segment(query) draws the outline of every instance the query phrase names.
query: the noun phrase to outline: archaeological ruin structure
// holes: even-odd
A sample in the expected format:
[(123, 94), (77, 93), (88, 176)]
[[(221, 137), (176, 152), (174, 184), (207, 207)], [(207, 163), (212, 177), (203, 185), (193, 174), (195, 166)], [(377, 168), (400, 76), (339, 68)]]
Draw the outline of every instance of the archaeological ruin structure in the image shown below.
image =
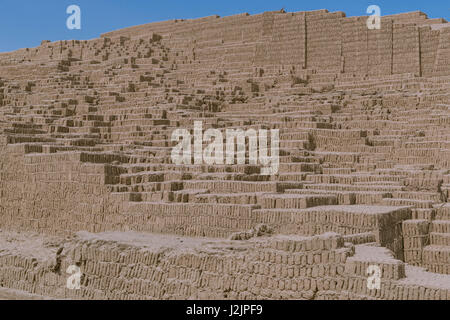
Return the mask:
[[(421, 11), (381, 17), (381, 29), (368, 29), (365, 17), (346, 17), (345, 13), (322, 10), (305, 12), (272, 12), (151, 23), (102, 34), (97, 40), (42, 42), (40, 46), (0, 54), (0, 290), (12, 290), (23, 298), (114, 299), (312, 299), (450, 300), (450, 25), (445, 19), (430, 19)], [(172, 161), (173, 133), (177, 128), (192, 133), (195, 122), (201, 122), (204, 130), (279, 130), (279, 162), (276, 172), (263, 175), (261, 163), (247, 161), (217, 164), (191, 162), (177, 164)], [(68, 286), (72, 270), (80, 270), (80, 287)], [(370, 287), (372, 276), (378, 276), (379, 287)]]

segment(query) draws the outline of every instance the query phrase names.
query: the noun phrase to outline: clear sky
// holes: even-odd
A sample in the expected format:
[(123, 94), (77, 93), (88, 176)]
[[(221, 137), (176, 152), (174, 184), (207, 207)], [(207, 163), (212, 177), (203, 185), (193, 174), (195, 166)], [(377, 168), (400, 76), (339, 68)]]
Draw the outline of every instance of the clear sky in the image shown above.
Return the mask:
[[(381, 9), (381, 14), (385, 15), (418, 10), (425, 12), (430, 18), (444, 18), (450, 21), (450, 0), (444, 0), (307, 0), (175, 0), (26, 0), (0, 0), (0, 52), (10, 51), (22, 48), (39, 46), (42, 40), (66, 40), (75, 39), (79, 40), (97, 38), (102, 33), (122, 28), (151, 22), (185, 18), (195, 18), (213, 15), (226, 16), (246, 12), (252, 14), (283, 9), (290, 12), (323, 9), (331, 11), (343, 11), (349, 16), (357, 16), (366, 15), (366, 10), (369, 5), (378, 5)], [(78, 5), (81, 9), (81, 30), (69, 30), (66, 26), (66, 21), (69, 16), (66, 12), (67, 7), (73, 4)]]

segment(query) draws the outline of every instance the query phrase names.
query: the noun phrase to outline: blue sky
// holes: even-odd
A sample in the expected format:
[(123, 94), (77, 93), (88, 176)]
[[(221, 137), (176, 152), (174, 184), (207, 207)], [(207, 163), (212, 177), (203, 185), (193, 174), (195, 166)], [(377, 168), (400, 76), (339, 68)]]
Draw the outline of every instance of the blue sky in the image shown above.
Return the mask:
[[(125, 0), (0, 0), (0, 52), (10, 51), (22, 48), (38, 46), (42, 40), (52, 40), (88, 39), (97, 38), (102, 33), (130, 26), (159, 21), (181, 18), (197, 18), (217, 14), (221, 16), (226, 16), (246, 12), (253, 14), (268, 11), (279, 10), (284, 7), (287, 12), (323, 9), (331, 11), (344, 11), (349, 16), (365, 15), (368, 6), (374, 4), (380, 6), (382, 15), (419, 10), (427, 13), (430, 18), (442, 17), (450, 21), (450, 1), (446, 0), (312, 0), (219, 0)], [(81, 30), (69, 30), (66, 26), (66, 21), (69, 16), (66, 12), (66, 8), (73, 3), (81, 8)]]

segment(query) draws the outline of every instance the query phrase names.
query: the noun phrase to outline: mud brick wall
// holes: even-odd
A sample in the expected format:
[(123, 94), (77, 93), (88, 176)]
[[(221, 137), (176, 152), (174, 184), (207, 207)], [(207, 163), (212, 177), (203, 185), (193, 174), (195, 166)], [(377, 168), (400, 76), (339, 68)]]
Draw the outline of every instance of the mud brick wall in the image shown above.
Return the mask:
[(317, 71), (378, 76), (407, 73), (417, 75), (445, 75), (449, 73), (448, 48), (450, 29), (444, 24), (430, 24), (424, 15), (412, 20), (408, 14), (382, 17), (381, 30), (368, 30), (366, 23), (368, 17), (345, 17), (344, 12), (329, 12), (325, 9), (316, 11), (289, 13), (270, 12), (254, 15), (244, 14), (221, 18), (214, 16), (192, 20), (174, 20), (129, 28), (104, 34), (101, 39), (87, 41), (61, 41), (45, 44), (32, 50), (23, 50), (23, 58), (46, 61), (57, 59), (62, 60), (72, 59), (109, 60), (108, 56), (102, 56), (99, 52), (103, 46), (115, 46), (119, 49), (126, 42), (136, 41), (157, 34), (162, 36), (164, 43), (183, 51), (183, 55), (190, 61), (220, 69), (233, 64), (250, 71), (255, 67), (262, 67), (263, 71), (274, 65), (281, 66), (293, 66), (297, 71), (308, 68), (312, 71)]
[[(362, 247), (360, 246), (356, 248), (356, 253), (347, 259), (345, 266), (346, 270), (350, 277), (348, 286), (340, 295), (340, 299), (371, 299), (407, 300), (428, 299), (435, 300), (448, 299), (449, 290), (440, 288), (439, 281), (448, 281), (445, 276), (435, 281), (427, 281), (427, 277), (431, 274), (409, 266), (407, 271), (405, 264), (392, 258), (386, 249), (378, 247)], [(380, 289), (372, 290), (367, 287), (367, 268), (370, 266), (376, 266), (380, 268), (381, 274), (381, 284)], [(331, 294), (331, 298), (337, 299), (335, 295)]]
[(437, 51), (435, 64), (434, 71), (434, 75), (445, 75), (449, 73), (450, 69), (450, 28), (440, 29), (439, 39), (439, 43)]
[(450, 251), (449, 247), (441, 246), (429, 246), (423, 250), (423, 258), (422, 262), (424, 267), (425, 267), (431, 272), (439, 273), (444, 274), (450, 274)]
[(24, 170), (23, 158), (24, 146), (11, 146), (4, 144), (0, 146), (0, 192), (2, 199), (0, 206), (0, 220), (2, 227), (12, 224), (12, 218), (19, 214), (22, 203), (22, 193), (23, 187), (26, 181), (26, 177), (22, 173)]
[(336, 232), (343, 235), (348, 235), (372, 232), (375, 236), (376, 242), (392, 250), (397, 258), (402, 259), (403, 255), (402, 221), (409, 219), (411, 215), (411, 210), (407, 207), (393, 208), (387, 212), (383, 213), (370, 213), (370, 208), (366, 212), (357, 206), (346, 206), (347, 210), (339, 206), (322, 206), (305, 209), (297, 209), (293, 210), (285, 209), (269, 209), (254, 210), (253, 214), (257, 223), (263, 223), (273, 228), (276, 233), (304, 235), (309, 236), (321, 234), (327, 232)]
[(367, 73), (367, 30), (366, 19), (360, 17), (356, 18), (350, 18), (342, 20), (342, 41), (343, 67), (344, 73), (357, 73), (359, 69), (361, 73)]
[(422, 76), (429, 76), (433, 75), (438, 47), (439, 43), (440, 32), (437, 30), (433, 30), (430, 26), (424, 27), (419, 28), (420, 36), (420, 43), (421, 65), (421, 72)]
[(341, 68), (341, 37), (342, 31), (341, 23), (344, 15), (341, 11), (336, 13), (314, 14), (306, 15), (306, 29), (307, 39), (306, 64), (307, 68), (330, 70), (340, 72)]
[(403, 221), (411, 218), (411, 212), (409, 208), (404, 208), (397, 211), (386, 214), (379, 214), (377, 224), (378, 229), (379, 230), (375, 231), (375, 236), (378, 243), (387, 248), (393, 251), (394, 255), (397, 259), (404, 260), (403, 246), (402, 225)]
[(70, 232), (81, 230), (98, 231), (105, 230), (97, 226), (102, 223), (107, 227), (109, 222), (103, 219), (108, 204), (107, 189), (105, 185), (107, 174), (110, 170), (103, 164), (90, 164), (81, 162), (83, 155), (79, 153), (29, 154), (31, 146), (23, 145), (8, 145), (8, 151), (1, 156), (0, 162), (3, 167), (1, 183), (2, 202), (0, 218), (0, 227), (10, 230), (33, 230), (49, 234), (70, 234)]
[[(24, 145), (8, 145), (9, 151), (3, 157), (1, 162), (7, 170), (3, 171), (2, 191), (5, 201), (1, 208), (0, 227), (18, 231), (36, 230), (46, 234), (69, 234), (74, 231), (85, 230), (92, 232), (117, 231), (124, 231), (128, 230), (167, 233), (189, 236), (228, 237), (234, 233), (250, 230), (258, 224), (260, 220), (251, 212), (259, 206), (251, 205), (241, 205), (194, 203), (161, 203), (131, 202), (118, 194), (108, 192), (107, 183), (117, 180), (118, 171), (103, 162), (112, 162), (116, 156), (102, 154), (74, 153), (34, 154), (32, 146)], [(190, 188), (193, 183), (195, 188), (200, 189), (235, 192), (240, 191), (253, 192), (270, 191), (274, 192), (296, 186), (296, 183), (251, 183), (232, 181), (185, 181), (185, 188)], [(25, 174), (20, 177), (17, 173)]]
[[(344, 264), (346, 257), (353, 251), (349, 248), (343, 248), (343, 240), (338, 235), (294, 240), (280, 238), (269, 241), (240, 243), (241, 250), (229, 252), (226, 243), (213, 243), (213, 246), (204, 245), (179, 249), (158, 247), (142, 248), (132, 245), (99, 239), (78, 241), (64, 244), (64, 251), (57, 259), (50, 256), (47, 260), (1, 253), (0, 258), (0, 283), (5, 287), (19, 289), (42, 295), (62, 298), (103, 299), (240, 299), (252, 298), (271, 299), (277, 298), (296, 299), (310, 299), (321, 288), (327, 289), (336, 287), (338, 282), (335, 277), (344, 273)], [(69, 275), (64, 272), (71, 264), (79, 264), (82, 274), (82, 288), (78, 290), (66, 289), (66, 280)]]
[(369, 30), (367, 34), (367, 42), (368, 60), (367, 65), (368, 74), (376, 76), (379, 75), (379, 76), (393, 73), (394, 44), (395, 39), (393, 38), (394, 22), (387, 18), (382, 18), (381, 23), (381, 30)]
[[(343, 238), (335, 233), (320, 236), (307, 238), (278, 237), (235, 243), (241, 250), (229, 251), (227, 243), (216, 242), (203, 245), (192, 243), (184, 247), (173, 247), (173, 239), (166, 239), (166, 245), (160, 246), (141, 247), (101, 236), (86, 236), (61, 244), (62, 252), (56, 256), (54, 250), (47, 249), (46, 256), (36, 257), (15, 252), (4, 252), (0, 254), (0, 282), (3, 287), (18, 289), (41, 295), (62, 298), (97, 299), (324, 299), (346, 299), (357, 296), (364, 299), (418, 299), (423, 296), (444, 300), (450, 298), (450, 289), (436, 289), (432, 286), (405, 279), (404, 264), (386, 256), (383, 261), (373, 261), (358, 253), (352, 245), (344, 245)], [(366, 268), (372, 262), (382, 269), (381, 290), (368, 290)], [(73, 264), (79, 265), (81, 272), (81, 290), (66, 289), (66, 284), (69, 274), (64, 272)]]
[[(255, 15), (244, 14), (221, 18), (214, 16), (193, 20), (179, 20), (134, 27), (104, 34), (103, 38), (138, 37), (149, 32), (155, 32), (167, 38), (183, 42), (183, 46), (191, 46), (197, 60), (212, 59), (221, 60), (218, 48), (229, 43), (233, 44), (234, 53), (226, 57), (240, 63), (246, 61), (248, 66), (292, 65), (297, 67), (352, 74), (388, 75), (406, 73), (418, 75), (441, 75), (448, 74), (448, 41), (449, 28), (434, 27), (424, 14), (419, 13), (411, 17), (410, 13), (382, 17), (381, 30), (368, 30), (366, 23), (368, 17), (345, 17), (344, 12), (329, 12), (325, 10), (290, 13), (269, 12)], [(422, 26), (429, 24), (433, 26)]]
[[(270, 12), (258, 15), (214, 16), (193, 20), (176, 20), (119, 30), (90, 41), (43, 41), (39, 47), (0, 54), (0, 285), (57, 297), (106, 298), (189, 298), (406, 299), (438, 297), (447, 298), (449, 278), (411, 268), (396, 258), (441, 274), (449, 273), (450, 212), (445, 204), (450, 186), (450, 145), (446, 140), (450, 126), (448, 82), (450, 26), (442, 20), (430, 20), (421, 12), (383, 17), (381, 30), (367, 30), (367, 17), (348, 18), (341, 12), (315, 11), (294, 13)], [(203, 165), (179, 166), (170, 162), (170, 134), (177, 128), (191, 128), (194, 120), (203, 120), (207, 128), (277, 128), (281, 130), (279, 175), (261, 176), (260, 166), (234, 165), (213, 166)], [(72, 236), (71, 240), (57, 240), (25, 251), (23, 240), (2, 239), (3, 234), (13, 231), (32, 231), (44, 235)], [(65, 268), (74, 262), (84, 268), (83, 289), (76, 291), (65, 290)], [(382, 290), (367, 290), (365, 269), (374, 262), (383, 269)], [(104, 234), (72, 237), (81, 230)], [(380, 250), (377, 245), (393, 250), (393, 255)], [(249, 239), (245, 241), (230, 241), (224, 239)]]
[(249, 230), (257, 225), (251, 211), (258, 206), (249, 205), (212, 204), (194, 203), (167, 204), (165, 203), (135, 203), (129, 202), (122, 205), (122, 211), (128, 213), (123, 215), (125, 224), (130, 230), (154, 232), (177, 234), (186, 236), (228, 237), (234, 232), (245, 231)]
[(420, 76), (420, 57), (419, 34), (417, 26), (412, 25), (394, 24), (393, 29), (393, 74), (410, 73)]
[(430, 222), (426, 220), (408, 220), (403, 222), (403, 226), (402, 228), (403, 232), (404, 246), (404, 254), (405, 262), (409, 264), (418, 266), (422, 265), (422, 253), (425, 246), (429, 244), (429, 228)]
[(254, 64), (263, 66), (271, 64), (278, 65), (298, 65), (300, 69), (305, 67), (306, 59), (306, 13), (297, 13), (286, 15), (275, 14), (271, 12), (262, 14), (262, 34), (259, 42), (256, 43), (254, 60)]
[(210, 181), (196, 180), (192, 180), (188, 181), (184, 181), (182, 186), (186, 189), (208, 190), (212, 193), (222, 192), (225, 193), (233, 193), (240, 192), (244, 193), (253, 192), (280, 192), (286, 189), (291, 188), (295, 188), (301, 186), (301, 183), (288, 182), (284, 183), (280, 182), (253, 182), (239, 181), (217, 180)]
[[(405, 180), (404, 184), (408, 187), (420, 190), (429, 190), (434, 191), (438, 190), (439, 185), (441, 185), (443, 181), (446, 171), (436, 170), (424, 170), (422, 171), (412, 172), (408, 174), (408, 176)], [(430, 157), (434, 157), (437, 155), (430, 155)]]

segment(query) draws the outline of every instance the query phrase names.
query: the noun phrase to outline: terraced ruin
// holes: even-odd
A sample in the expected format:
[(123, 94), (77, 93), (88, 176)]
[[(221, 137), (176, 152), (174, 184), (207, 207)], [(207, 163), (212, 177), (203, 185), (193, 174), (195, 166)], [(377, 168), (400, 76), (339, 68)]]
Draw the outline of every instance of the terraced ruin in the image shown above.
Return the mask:
[[(45, 41), (38, 47), (0, 54), (0, 284), (3, 289), (24, 298), (137, 299), (450, 299), (450, 32), (450, 25), (443, 19), (429, 19), (422, 11), (382, 17), (380, 30), (368, 30), (365, 17), (346, 17), (343, 12), (318, 11), (293, 13), (275, 12), (152, 23), (111, 32), (89, 41)], [(175, 129), (192, 129), (195, 121), (202, 121), (204, 129), (278, 129), (280, 134), (279, 171), (273, 175), (261, 174), (261, 166), (252, 164), (216, 165), (178, 165), (171, 162), (172, 134)], [(82, 273), (80, 290), (66, 287), (70, 265), (77, 265)], [(375, 265), (381, 269), (381, 288), (369, 290), (367, 268)]]

